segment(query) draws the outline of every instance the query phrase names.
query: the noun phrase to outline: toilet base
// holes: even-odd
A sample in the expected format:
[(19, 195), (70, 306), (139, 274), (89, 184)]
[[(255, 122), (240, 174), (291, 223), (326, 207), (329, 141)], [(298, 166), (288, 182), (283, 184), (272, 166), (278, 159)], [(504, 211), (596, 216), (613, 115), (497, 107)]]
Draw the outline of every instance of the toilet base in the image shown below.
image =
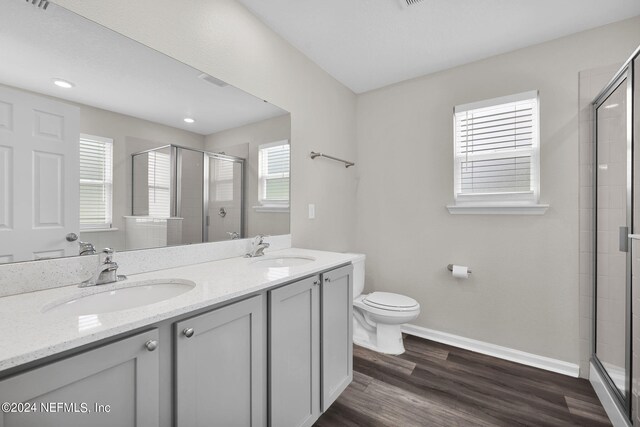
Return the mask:
[(354, 328), (353, 342), (357, 345), (381, 353), (393, 355), (399, 355), (405, 352), (400, 325), (393, 325), (377, 324), (374, 331), (368, 330), (372, 327), (364, 328), (355, 317), (353, 320)]

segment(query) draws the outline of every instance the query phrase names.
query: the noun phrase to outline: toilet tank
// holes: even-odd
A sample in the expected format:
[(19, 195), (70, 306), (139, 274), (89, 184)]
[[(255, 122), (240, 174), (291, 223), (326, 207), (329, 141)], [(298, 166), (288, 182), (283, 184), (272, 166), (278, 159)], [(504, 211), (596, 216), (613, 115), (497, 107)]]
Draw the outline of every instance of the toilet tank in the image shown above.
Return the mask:
[(349, 254), (355, 257), (352, 261), (353, 267), (353, 297), (354, 299), (359, 296), (363, 292), (365, 279), (365, 262), (366, 256), (363, 254)]

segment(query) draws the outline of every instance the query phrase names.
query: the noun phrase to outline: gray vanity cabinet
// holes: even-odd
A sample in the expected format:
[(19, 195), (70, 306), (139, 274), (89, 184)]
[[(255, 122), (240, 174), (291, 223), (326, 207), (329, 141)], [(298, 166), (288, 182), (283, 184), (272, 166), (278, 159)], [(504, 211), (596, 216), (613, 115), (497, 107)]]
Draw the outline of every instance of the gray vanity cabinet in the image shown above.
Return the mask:
[(352, 381), (352, 266), (349, 265), (279, 288), (269, 292), (270, 322), (270, 410), (271, 425), (281, 427), (311, 426)]
[(322, 412), (326, 411), (330, 406), (351, 382), (353, 377), (352, 336), (353, 319), (352, 312), (352, 266), (347, 266), (327, 272), (322, 275), (321, 302), (321, 315), (322, 393), (321, 406)]
[(176, 423), (177, 427), (223, 426), (227, 427), (242, 426), (262, 427), (266, 425), (266, 309), (263, 296), (259, 295), (176, 323), (175, 366), (176, 390), (175, 394), (176, 412)]
[(270, 319), (270, 381), (269, 385), (270, 407), (270, 425), (276, 427), (298, 427), (311, 426), (320, 414), (320, 354), (319, 350), (320, 338), (320, 312), (319, 308), (320, 276), (314, 276), (274, 290), (269, 292)]
[(48, 364), (0, 381), (0, 402), (30, 403), (29, 413), (0, 413), (0, 427), (27, 427), (31, 426), (46, 427), (50, 426), (81, 427), (89, 426), (106, 427), (157, 427), (159, 423), (159, 358), (156, 349), (158, 342), (158, 330), (154, 329), (77, 355)]

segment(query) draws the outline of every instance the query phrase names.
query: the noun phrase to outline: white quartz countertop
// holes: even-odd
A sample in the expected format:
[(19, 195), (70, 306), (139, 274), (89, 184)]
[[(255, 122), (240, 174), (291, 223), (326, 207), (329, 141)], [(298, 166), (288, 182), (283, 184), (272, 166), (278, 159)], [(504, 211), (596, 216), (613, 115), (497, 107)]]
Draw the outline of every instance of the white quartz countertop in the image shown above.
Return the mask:
[[(291, 248), (277, 251), (265, 252), (265, 258), (245, 258), (239, 257), (133, 275), (118, 283), (85, 288), (79, 288), (75, 285), (4, 297), (0, 301), (0, 371), (14, 367), (152, 324), (203, 308), (220, 304), (233, 299), (268, 289), (322, 271), (346, 264), (355, 259), (357, 255)], [(192, 281), (196, 286), (186, 293), (157, 303), (120, 311), (79, 316), (50, 312), (43, 313), (43, 308), (55, 302), (73, 299), (80, 296), (127, 286), (134, 282), (158, 279), (178, 279)], [(255, 260), (285, 256), (312, 257), (313, 261), (299, 266), (270, 268), (251, 265)]]

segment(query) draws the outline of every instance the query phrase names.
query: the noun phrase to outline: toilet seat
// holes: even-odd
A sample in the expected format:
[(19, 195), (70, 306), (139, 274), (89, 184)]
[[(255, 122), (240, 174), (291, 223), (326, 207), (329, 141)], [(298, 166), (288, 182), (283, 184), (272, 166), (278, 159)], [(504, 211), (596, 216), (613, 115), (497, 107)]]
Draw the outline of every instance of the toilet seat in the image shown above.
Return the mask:
[(404, 295), (386, 292), (373, 292), (365, 297), (362, 302), (367, 306), (383, 310), (394, 311), (411, 311), (416, 310), (419, 306), (418, 302), (411, 298)]

